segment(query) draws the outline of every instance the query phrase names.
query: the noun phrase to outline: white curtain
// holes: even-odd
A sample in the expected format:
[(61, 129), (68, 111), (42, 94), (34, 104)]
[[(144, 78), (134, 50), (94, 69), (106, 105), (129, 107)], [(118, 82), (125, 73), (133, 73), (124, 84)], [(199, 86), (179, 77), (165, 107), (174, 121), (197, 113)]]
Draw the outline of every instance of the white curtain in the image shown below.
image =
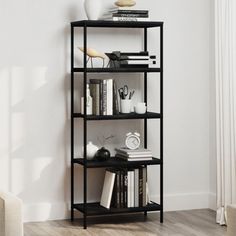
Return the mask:
[(217, 222), (222, 225), (226, 223), (225, 214), (226, 206), (230, 204), (236, 204), (236, 50), (236, 0), (215, 0), (215, 56), (216, 60), (215, 62), (216, 84), (216, 119), (217, 151)]

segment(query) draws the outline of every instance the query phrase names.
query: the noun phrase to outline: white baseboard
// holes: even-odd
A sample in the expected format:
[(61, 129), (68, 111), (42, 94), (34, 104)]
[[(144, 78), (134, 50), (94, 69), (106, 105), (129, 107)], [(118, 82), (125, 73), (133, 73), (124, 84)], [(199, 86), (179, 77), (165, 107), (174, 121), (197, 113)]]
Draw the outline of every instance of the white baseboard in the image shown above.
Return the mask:
[[(166, 194), (164, 197), (164, 211), (174, 211), (187, 210), (198, 209), (209, 208), (209, 193), (182, 193), (180, 194)], [(152, 196), (150, 199), (158, 203), (159, 201), (159, 196)]]
[[(166, 194), (164, 197), (164, 211), (176, 211), (185, 210), (198, 209), (209, 208), (215, 210), (216, 208), (216, 195), (213, 193), (185, 193), (181, 194)], [(28, 204), (24, 205), (24, 222), (33, 222), (40, 221), (53, 220), (68, 219), (70, 216), (69, 208), (69, 204), (64, 202), (60, 203), (50, 203), (42, 202), (44, 203), (32, 204)], [(150, 199), (158, 203), (159, 201), (159, 196), (151, 196)], [(80, 215), (76, 210), (74, 215), (77, 217), (81, 217), (81, 213)]]
[(217, 207), (216, 193), (209, 193), (209, 208), (215, 211), (216, 211)]
[(23, 218), (24, 222), (33, 222), (51, 220), (55, 220), (68, 219), (69, 217), (69, 213), (68, 204), (66, 203), (61, 202), (57, 203), (53, 203), (41, 202), (43, 203), (31, 204), (25, 204), (23, 207)]

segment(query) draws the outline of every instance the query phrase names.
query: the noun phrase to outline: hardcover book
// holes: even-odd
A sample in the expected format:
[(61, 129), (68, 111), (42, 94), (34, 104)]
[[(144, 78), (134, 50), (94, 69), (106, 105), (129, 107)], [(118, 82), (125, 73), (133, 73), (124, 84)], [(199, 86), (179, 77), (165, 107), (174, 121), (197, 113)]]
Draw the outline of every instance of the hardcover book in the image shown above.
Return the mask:
[(116, 174), (113, 172), (109, 170), (107, 170), (105, 174), (105, 176), (103, 188), (102, 192), (100, 205), (108, 209), (110, 208), (111, 201), (113, 189), (114, 185), (115, 177)]

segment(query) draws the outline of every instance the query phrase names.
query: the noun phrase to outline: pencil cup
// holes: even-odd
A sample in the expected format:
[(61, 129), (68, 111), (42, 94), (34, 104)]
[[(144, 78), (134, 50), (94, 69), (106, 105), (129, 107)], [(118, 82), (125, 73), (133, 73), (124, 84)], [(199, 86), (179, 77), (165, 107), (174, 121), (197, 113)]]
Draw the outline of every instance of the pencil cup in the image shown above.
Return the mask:
[(120, 103), (121, 105), (121, 113), (130, 113), (131, 111), (131, 100), (129, 99), (121, 99)]

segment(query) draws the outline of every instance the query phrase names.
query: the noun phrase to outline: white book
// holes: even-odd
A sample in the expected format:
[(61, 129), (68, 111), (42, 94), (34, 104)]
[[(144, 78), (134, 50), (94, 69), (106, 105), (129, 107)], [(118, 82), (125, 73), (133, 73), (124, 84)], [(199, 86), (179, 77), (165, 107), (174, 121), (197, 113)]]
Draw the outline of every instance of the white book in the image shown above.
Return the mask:
[(153, 60), (126, 60), (124, 61), (120, 61), (120, 64), (123, 64), (121, 65), (126, 64), (130, 65), (143, 64), (147, 65), (151, 64), (155, 64), (155, 61)]
[(127, 56), (126, 55), (127, 59), (136, 60), (148, 60), (151, 58), (148, 56)]
[(115, 148), (115, 150), (119, 153), (123, 153), (129, 155), (152, 155), (152, 152), (150, 150), (143, 148), (132, 150), (124, 147), (122, 148)]
[(131, 22), (129, 21), (136, 22), (143, 21), (147, 22), (145, 21), (150, 21), (150, 20), (149, 16), (148, 18), (134, 17), (102, 17), (101, 20), (116, 21), (126, 21)]
[(103, 188), (102, 192), (100, 205), (108, 209), (110, 208), (111, 201), (113, 189), (114, 185), (115, 177), (116, 174), (110, 171), (106, 171), (105, 176)]
[(134, 207), (134, 171), (131, 171), (131, 207)]
[(134, 172), (134, 207), (139, 207), (139, 169), (135, 169)]
[(113, 115), (113, 79), (108, 79), (107, 82), (107, 115)]
[(123, 160), (128, 161), (144, 161), (153, 160), (153, 158), (151, 157), (146, 157), (132, 158), (128, 158), (118, 154), (117, 153), (116, 157)]
[(127, 188), (127, 207), (131, 207), (131, 171), (128, 171), (127, 174), (128, 183)]

